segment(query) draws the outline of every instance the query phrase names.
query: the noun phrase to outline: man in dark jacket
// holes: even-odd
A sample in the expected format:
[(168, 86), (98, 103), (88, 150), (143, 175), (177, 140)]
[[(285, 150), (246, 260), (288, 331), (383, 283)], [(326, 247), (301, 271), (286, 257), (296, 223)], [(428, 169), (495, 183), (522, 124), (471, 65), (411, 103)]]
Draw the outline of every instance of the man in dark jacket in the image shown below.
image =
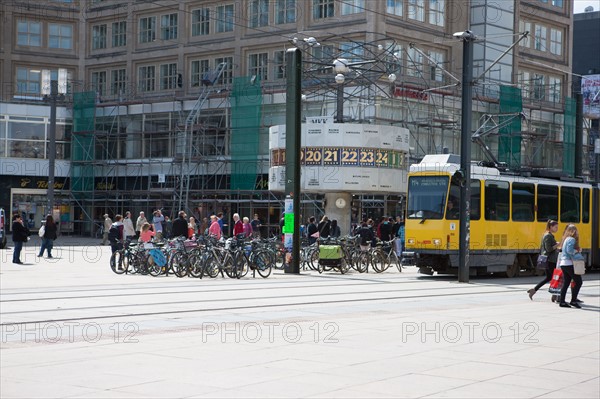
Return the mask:
[(24, 242), (27, 242), (29, 237), (30, 233), (29, 229), (23, 224), (22, 216), (17, 214), (13, 218), (12, 228), (14, 247), (13, 259), (13, 263), (18, 264), (23, 264), (20, 260), (20, 255)]
[(184, 237), (188, 237), (188, 223), (185, 218), (187, 214), (183, 210), (178, 212), (178, 218), (173, 221), (172, 228), (172, 237), (175, 238), (182, 236)]

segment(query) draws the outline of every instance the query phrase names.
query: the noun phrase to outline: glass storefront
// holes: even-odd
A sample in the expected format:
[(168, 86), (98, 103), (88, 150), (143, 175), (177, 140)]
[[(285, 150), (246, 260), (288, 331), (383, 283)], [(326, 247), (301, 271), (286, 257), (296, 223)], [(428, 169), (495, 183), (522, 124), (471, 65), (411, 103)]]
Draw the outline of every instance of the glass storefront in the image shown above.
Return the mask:
[[(11, 216), (18, 213), (22, 215), (24, 221), (32, 232), (39, 230), (42, 222), (50, 212), (47, 208), (47, 190), (41, 189), (11, 189)], [(73, 213), (68, 194), (62, 194), (58, 190), (55, 194), (55, 208), (53, 214), (55, 221), (60, 222), (60, 232), (73, 232)]]

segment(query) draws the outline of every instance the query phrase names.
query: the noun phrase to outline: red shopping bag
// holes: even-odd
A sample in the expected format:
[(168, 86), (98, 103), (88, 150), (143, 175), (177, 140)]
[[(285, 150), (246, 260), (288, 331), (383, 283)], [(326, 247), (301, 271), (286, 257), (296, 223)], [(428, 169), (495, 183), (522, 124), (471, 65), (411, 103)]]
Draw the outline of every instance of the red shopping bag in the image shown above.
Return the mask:
[(562, 290), (563, 278), (563, 274), (561, 269), (555, 269), (553, 273), (552, 279), (550, 282), (549, 292), (552, 294), (556, 295), (560, 294), (561, 288)]
[[(552, 279), (550, 282), (549, 292), (554, 295), (560, 295), (564, 279), (563, 278), (563, 274), (562, 270), (558, 268), (554, 270), (553, 274)], [(571, 283), (571, 289), (574, 285), (574, 281), (573, 280)]]

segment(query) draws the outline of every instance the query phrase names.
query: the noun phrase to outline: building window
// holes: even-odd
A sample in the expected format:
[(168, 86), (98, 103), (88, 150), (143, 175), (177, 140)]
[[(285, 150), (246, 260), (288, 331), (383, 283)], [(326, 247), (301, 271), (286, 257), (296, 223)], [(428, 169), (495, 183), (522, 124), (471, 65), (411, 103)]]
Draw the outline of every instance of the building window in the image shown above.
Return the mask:
[(286, 79), (286, 68), (285, 51), (274, 51), (273, 71), (273, 75), (275, 79)]
[(139, 92), (143, 92), (155, 91), (155, 66), (144, 66), (139, 68)]
[(318, 19), (331, 18), (335, 16), (334, 11), (334, 0), (313, 0), (313, 19), (318, 20)]
[(39, 95), (41, 92), (40, 81), (41, 83), (41, 71), (22, 67), (17, 67), (17, 95), (21, 95), (32, 94)]
[(408, 48), (407, 53), (407, 69), (406, 74), (409, 76), (422, 77), (423, 60), (423, 56), (413, 48)]
[(219, 6), (216, 7), (216, 26), (215, 28), (217, 33), (229, 32), (233, 31), (234, 23), (234, 4)]
[(347, 15), (364, 12), (365, 11), (364, 4), (364, 0), (346, 0), (342, 2), (342, 7), (341, 14), (343, 15)]
[(346, 59), (350, 62), (357, 62), (361, 61), (364, 57), (364, 47), (362, 43), (356, 42), (345, 42), (340, 44), (340, 57)]
[(106, 71), (100, 71), (98, 72), (92, 72), (91, 77), (92, 83), (92, 87), (96, 92), (99, 95), (103, 95), (105, 94), (106, 82)]
[(41, 22), (36, 22), (24, 20), (25, 21), (18, 21), (17, 26), (17, 44), (21, 46), (34, 46), (38, 47), (41, 46)]
[(269, 22), (269, 0), (250, 0), (249, 3), (249, 27), (260, 27), (267, 26)]
[(72, 49), (73, 47), (73, 28), (71, 25), (61, 24), (55, 24), (51, 23), (48, 25), (49, 33), (49, 48)]
[(530, 46), (530, 38), (532, 34), (531, 26), (531, 22), (520, 21), (519, 24), (519, 28), (520, 32), (518, 33), (523, 33), (528, 32), (528, 35), (522, 39), (519, 43), (519, 46), (529, 48)]
[(210, 65), (209, 60), (195, 60), (191, 62), (191, 87), (197, 87), (201, 86), (201, 82), (204, 75), (209, 72)]
[(217, 83), (222, 85), (225, 84), (231, 84), (233, 76), (233, 57), (224, 57), (220, 58), (215, 58), (215, 71), (221, 63), (227, 63), (221, 74), (217, 82)]
[(429, 57), (436, 63), (430, 62), (430, 78), (431, 80), (440, 82), (443, 81), (443, 76), (442, 71), (440, 67), (444, 60), (443, 54), (435, 51), (429, 51)]
[(387, 69), (390, 73), (394, 73), (399, 77), (401, 73), (402, 68), (403, 56), (403, 50), (402, 45), (397, 44), (388, 42), (386, 45), (387, 56), (386, 54)]
[(170, 40), (177, 39), (178, 35), (178, 14), (174, 13), (175, 14), (170, 14), (161, 16), (161, 40)]
[(430, 24), (438, 26), (444, 26), (445, 0), (429, 0), (429, 11), (428, 18)]
[(403, 14), (403, 4), (404, 0), (386, 0), (386, 12), (393, 15), (402, 16)]
[(112, 47), (119, 47), (126, 46), (126, 33), (127, 25), (126, 21), (116, 22), (112, 23)]
[(296, 0), (276, 0), (275, 5), (275, 24), (281, 24), (294, 23), (296, 20)]
[(556, 7), (563, 8), (563, 0), (552, 0), (552, 5)]
[(551, 29), (550, 38), (550, 52), (555, 55), (559, 55), (558, 56), (562, 55), (562, 31), (558, 29)]
[(539, 25), (536, 24), (535, 28), (534, 41), (534, 46), (535, 50), (543, 51), (547, 51), (546, 41), (547, 29), (545, 26)]
[(533, 98), (539, 100), (544, 100), (545, 98), (545, 78), (543, 74), (539, 74), (535, 73), (537, 74), (533, 74)]
[(160, 65), (160, 89), (162, 90), (175, 89), (177, 86), (177, 63), (171, 63), (169, 64), (164, 64)]
[(329, 62), (333, 61), (334, 53), (334, 47), (331, 45), (320, 45), (322, 46), (314, 47), (312, 48), (313, 56), (316, 60), (324, 61), (325, 62)]
[(548, 99), (550, 102), (557, 103), (561, 103), (562, 101), (561, 92), (561, 88), (562, 82), (560, 77), (554, 77), (550, 76), (549, 79), (549, 95)]
[(260, 81), (264, 81), (268, 80), (268, 53), (260, 53), (258, 54), (251, 54), (249, 57), (249, 63), (248, 72), (250, 76), (256, 76)]
[(192, 11), (192, 36), (196, 36), (209, 35), (210, 31), (210, 8), (203, 8), (201, 9), (197, 9)]
[(408, 5), (408, 18), (423, 22), (424, 22), (425, 10), (425, 0), (409, 0)]
[(102, 49), (106, 48), (107, 44), (107, 27), (106, 23), (101, 25), (97, 25), (92, 27), (92, 49), (96, 50), (97, 49)]
[(111, 91), (113, 95), (119, 95), (123, 94), (126, 88), (126, 69), (122, 69), (112, 70), (111, 73), (111, 77), (112, 87)]
[(156, 35), (155, 29), (156, 27), (156, 17), (151, 17), (140, 18), (139, 29), (139, 43), (147, 43), (155, 41)]

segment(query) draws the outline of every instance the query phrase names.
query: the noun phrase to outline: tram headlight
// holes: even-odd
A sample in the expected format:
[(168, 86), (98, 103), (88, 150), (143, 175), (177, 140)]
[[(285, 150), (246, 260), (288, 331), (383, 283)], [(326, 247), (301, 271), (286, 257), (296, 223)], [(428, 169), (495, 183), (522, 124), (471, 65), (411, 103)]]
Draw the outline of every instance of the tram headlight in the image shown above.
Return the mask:
[(441, 239), (433, 239), (433, 242), (434, 246), (441, 246)]
[(407, 243), (411, 245), (414, 245), (415, 243), (415, 239), (413, 238), (409, 238), (408, 240), (407, 238)]

